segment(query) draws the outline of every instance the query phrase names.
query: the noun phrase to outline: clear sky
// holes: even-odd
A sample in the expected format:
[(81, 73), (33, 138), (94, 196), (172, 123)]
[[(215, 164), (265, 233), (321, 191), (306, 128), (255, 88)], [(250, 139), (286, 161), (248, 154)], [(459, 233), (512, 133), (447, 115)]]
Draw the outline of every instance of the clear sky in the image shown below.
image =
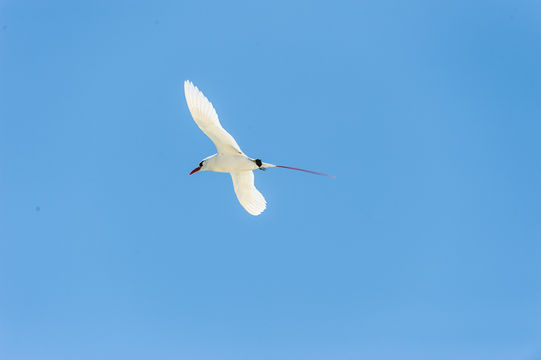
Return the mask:
[[(42, 1), (0, 0), (0, 359), (35, 359), (228, 359), (515, 359), (541, 359), (541, 3), (533, 0), (285, 1)], [(229, 175), (206, 172), (188, 176), (188, 172), (216, 149), (192, 121), (183, 96), (183, 81), (190, 78), (214, 104), (222, 122), (248, 155), (270, 162), (336, 174), (336, 180), (282, 169), (256, 172), (256, 185), (268, 200), (268, 209), (259, 217), (250, 216), (237, 202)]]

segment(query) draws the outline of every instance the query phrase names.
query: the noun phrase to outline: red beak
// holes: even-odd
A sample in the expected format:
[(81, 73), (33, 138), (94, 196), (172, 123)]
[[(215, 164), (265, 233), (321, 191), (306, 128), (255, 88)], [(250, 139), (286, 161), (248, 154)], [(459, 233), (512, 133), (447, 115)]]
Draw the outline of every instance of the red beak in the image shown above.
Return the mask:
[(200, 171), (201, 167), (199, 167), (195, 168), (195, 169), (191, 171), (189, 175), (191, 175), (199, 171)]

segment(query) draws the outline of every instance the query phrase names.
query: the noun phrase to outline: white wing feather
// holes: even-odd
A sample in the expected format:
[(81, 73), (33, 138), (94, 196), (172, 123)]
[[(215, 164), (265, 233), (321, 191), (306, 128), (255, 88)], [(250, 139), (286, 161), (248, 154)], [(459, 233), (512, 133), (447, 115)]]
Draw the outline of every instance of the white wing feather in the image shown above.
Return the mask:
[(243, 153), (233, 137), (221, 126), (218, 116), (212, 104), (196, 86), (191, 82), (186, 80), (184, 84), (185, 96), (190, 113), (198, 126), (212, 141), (216, 146), (218, 153), (232, 155), (238, 155)]
[(254, 185), (254, 175), (252, 171), (241, 171), (239, 172), (232, 172), (231, 175), (233, 182), (235, 192), (240, 203), (246, 210), (246, 211), (255, 216), (260, 214), (266, 209), (266, 201), (262, 194), (258, 191)]

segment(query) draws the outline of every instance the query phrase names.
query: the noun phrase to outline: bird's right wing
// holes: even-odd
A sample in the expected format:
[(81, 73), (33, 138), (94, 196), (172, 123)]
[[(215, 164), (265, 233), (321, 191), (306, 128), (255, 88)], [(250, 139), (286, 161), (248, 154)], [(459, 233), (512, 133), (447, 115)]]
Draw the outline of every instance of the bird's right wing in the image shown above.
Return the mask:
[(189, 110), (196, 123), (203, 132), (212, 140), (216, 147), (218, 152), (222, 154), (233, 155), (238, 155), (243, 153), (233, 137), (221, 126), (218, 116), (212, 104), (196, 86), (191, 82), (186, 80), (184, 84), (185, 96)]
[(240, 203), (246, 210), (246, 211), (255, 216), (260, 214), (266, 209), (266, 201), (262, 194), (258, 191), (254, 185), (254, 175), (252, 171), (240, 171), (238, 172), (232, 172), (231, 175), (233, 182), (235, 192)]

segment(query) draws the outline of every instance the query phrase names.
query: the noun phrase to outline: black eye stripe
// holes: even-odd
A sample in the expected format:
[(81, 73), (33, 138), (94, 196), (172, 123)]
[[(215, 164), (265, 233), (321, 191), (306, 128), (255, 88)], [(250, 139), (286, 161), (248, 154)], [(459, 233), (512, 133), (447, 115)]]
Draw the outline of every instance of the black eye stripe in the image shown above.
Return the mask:
[(199, 165), (199, 167), (202, 167), (203, 166), (203, 162), (200, 162)]

